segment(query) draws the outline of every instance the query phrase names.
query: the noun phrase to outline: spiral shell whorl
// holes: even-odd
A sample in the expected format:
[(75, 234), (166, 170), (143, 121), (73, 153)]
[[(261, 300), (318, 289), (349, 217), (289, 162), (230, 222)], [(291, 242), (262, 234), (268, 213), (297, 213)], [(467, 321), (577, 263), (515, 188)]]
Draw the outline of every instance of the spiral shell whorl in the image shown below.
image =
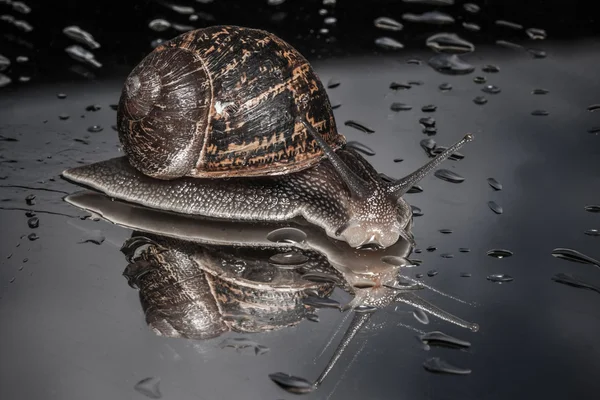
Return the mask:
[(148, 55), (129, 75), (124, 85), (120, 100), (118, 114), (118, 122), (119, 137), (130, 163), (137, 169), (149, 176), (162, 179), (171, 179), (187, 175), (193, 169), (199, 158), (208, 121), (212, 98), (210, 79), (207, 74), (200, 59), (188, 50), (163, 46)]

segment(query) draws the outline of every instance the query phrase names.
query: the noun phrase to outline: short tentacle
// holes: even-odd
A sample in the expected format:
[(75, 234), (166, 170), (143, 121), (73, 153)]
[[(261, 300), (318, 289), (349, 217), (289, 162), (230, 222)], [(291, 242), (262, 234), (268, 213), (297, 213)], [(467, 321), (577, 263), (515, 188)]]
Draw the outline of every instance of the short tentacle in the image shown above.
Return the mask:
[(390, 184), (389, 185), (387, 191), (397, 199), (401, 198), (410, 188), (429, 174), (443, 162), (466, 143), (472, 141), (474, 137), (470, 133), (465, 135), (462, 139), (442, 152), (429, 162), (417, 170), (403, 178), (400, 179)]
[(319, 145), (323, 150), (328, 159), (347, 186), (353, 196), (360, 198), (367, 198), (370, 190), (368, 182), (367, 182), (353, 172), (334, 151), (310, 123), (303, 117), (297, 117), (297, 120), (303, 124)]

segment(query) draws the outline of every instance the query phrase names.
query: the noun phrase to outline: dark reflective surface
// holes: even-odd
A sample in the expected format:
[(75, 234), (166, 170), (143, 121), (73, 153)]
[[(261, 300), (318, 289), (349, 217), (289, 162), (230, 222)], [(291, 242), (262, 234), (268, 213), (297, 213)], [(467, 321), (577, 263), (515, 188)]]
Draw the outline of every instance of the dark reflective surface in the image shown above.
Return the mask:
[[(220, 347), (223, 338), (201, 341), (156, 336), (146, 324), (137, 293), (121, 274), (127, 264), (119, 250), (132, 231), (101, 221), (78, 218), (87, 214), (63, 202), (62, 196), (80, 189), (58, 178), (65, 168), (121, 155), (115, 130), (115, 105), (127, 73), (151, 48), (151, 40), (176, 36), (177, 31), (154, 32), (147, 26), (155, 17), (200, 27), (215, 23), (228, 23), (270, 29), (300, 50), (313, 64), (325, 85), (333, 77), (341, 84), (328, 90), (340, 131), (349, 139), (363, 143), (377, 154), (367, 157), (380, 172), (398, 178), (422, 164), (429, 157), (418, 142), (430, 137), (440, 146), (448, 146), (469, 131), (477, 138), (460, 150), (465, 159), (447, 161), (443, 167), (465, 178), (461, 183), (450, 183), (432, 175), (419, 184), (424, 191), (406, 196), (424, 215), (415, 218), (414, 231), (418, 249), (436, 248), (409, 256), (423, 262), (409, 271), (409, 276), (424, 275), (421, 280), (474, 306), (428, 292), (421, 295), (442, 308), (480, 326), (476, 334), (430, 316), (428, 326), (416, 321), (411, 306), (394, 305), (375, 313), (318, 391), (303, 396), (312, 399), (412, 398), (419, 399), (593, 398), (600, 388), (598, 293), (552, 281), (554, 274), (565, 273), (596, 287), (600, 284), (600, 271), (594, 266), (552, 257), (555, 248), (569, 248), (599, 260), (598, 237), (583, 233), (600, 227), (600, 214), (586, 211), (584, 206), (600, 204), (599, 136), (587, 132), (600, 125), (599, 114), (587, 108), (599, 102), (597, 73), (600, 45), (591, 12), (576, 3), (481, 2), (478, 15), (464, 12), (461, 3), (446, 8), (387, 1), (360, 4), (340, 1), (334, 6), (288, 0), (281, 5), (216, 0), (209, 4), (177, 1), (214, 16), (214, 21), (194, 21), (155, 2), (124, 3), (26, 2), (33, 10), (25, 15), (0, 0), (0, 12), (28, 22), (35, 28), (29, 33), (4, 20), (0, 21), (0, 53), (12, 61), (5, 73), (13, 82), (0, 89), (0, 344), (0, 398), (67, 399), (142, 398), (156, 396), (153, 379), (133, 389), (144, 378), (158, 378), (162, 398), (231, 399), (293, 399), (267, 377), (278, 370), (313, 381), (327, 362), (351, 318), (335, 309), (320, 309), (318, 323), (305, 320), (293, 328), (243, 336), (271, 350), (258, 355)], [(476, 68), (471, 74), (456, 76), (441, 75), (426, 64), (434, 52), (425, 47), (426, 38), (437, 32), (453, 32), (475, 44), (476, 51), (461, 57)], [(96, 68), (71, 59), (63, 49), (75, 43), (61, 32), (68, 25), (77, 25), (91, 33), (102, 46), (93, 51), (102, 68)], [(472, 343), (468, 349), (423, 348), (414, 331), (427, 332), (437, 330)], [(455, 25), (436, 26), (402, 21), (402, 14), (437, 10), (454, 16)], [(423, 363), (434, 356), (472, 373), (463, 376), (435, 375), (424, 369)], [(499, 18), (548, 31), (547, 40), (528, 41), (525, 32), (494, 24)], [(375, 29), (372, 21), (379, 16), (390, 16), (405, 25), (399, 33)], [(547, 52), (546, 58), (535, 58), (530, 52), (494, 45), (495, 40), (506, 40)], [(384, 51), (373, 44), (378, 36), (390, 36), (405, 45), (404, 50)], [(421, 117), (435, 117), (437, 134), (422, 133)], [(343, 124), (349, 120), (359, 121), (375, 131), (369, 134)], [(490, 249), (510, 249), (512, 257), (496, 258), (486, 255)], [(507, 274), (515, 280), (499, 284), (485, 278), (494, 274)], [(463, 21), (480, 24), (480, 33), (463, 29)], [(393, 102), (411, 105), (411, 110), (391, 111)], [(497, 95), (481, 92), (487, 84), (501, 88)], [(336, 290), (330, 297), (344, 303), (349, 296)], [(487, 204), (492, 200), (504, 209), (496, 215)], [(503, 187), (495, 191), (487, 181), (493, 176)], [(405, 83), (409, 89), (389, 89), (392, 82)], [(499, 72), (483, 72), (483, 66), (498, 65)], [(483, 95), (488, 102), (479, 106), (472, 99)], [(331, 15), (338, 19), (332, 27), (323, 22)], [(449, 92), (438, 89), (443, 82), (452, 84)], [(423, 112), (422, 106), (436, 105), (435, 112)], [(17, 63), (17, 56), (28, 56), (29, 62)], [(486, 83), (474, 83), (476, 76), (486, 77)], [(547, 89), (547, 94), (531, 94), (536, 89)], [(536, 110), (546, 111), (546, 115), (531, 115)]]

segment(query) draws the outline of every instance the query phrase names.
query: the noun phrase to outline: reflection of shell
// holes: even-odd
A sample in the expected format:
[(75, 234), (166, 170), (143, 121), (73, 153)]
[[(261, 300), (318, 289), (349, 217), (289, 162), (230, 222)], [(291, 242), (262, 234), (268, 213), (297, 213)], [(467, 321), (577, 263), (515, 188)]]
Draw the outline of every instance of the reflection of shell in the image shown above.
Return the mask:
[(153, 235), (143, 234), (148, 239), (142, 240), (134, 233), (133, 237), (123, 245), (122, 252), (135, 255), (123, 274), (139, 289), (141, 303), (149, 326), (159, 335), (197, 339), (206, 339), (216, 337), (230, 330), (240, 332), (256, 332), (272, 330), (294, 325), (302, 321), (309, 308), (303, 304), (302, 298), (306, 296), (305, 290), (310, 289), (322, 296), (329, 296), (335, 287), (330, 283), (315, 283), (300, 278), (307, 269), (335, 273), (323, 257), (313, 252), (304, 254), (309, 258), (306, 264), (295, 270), (277, 268), (268, 263), (268, 258), (282, 249), (254, 249), (226, 247), (208, 247)]

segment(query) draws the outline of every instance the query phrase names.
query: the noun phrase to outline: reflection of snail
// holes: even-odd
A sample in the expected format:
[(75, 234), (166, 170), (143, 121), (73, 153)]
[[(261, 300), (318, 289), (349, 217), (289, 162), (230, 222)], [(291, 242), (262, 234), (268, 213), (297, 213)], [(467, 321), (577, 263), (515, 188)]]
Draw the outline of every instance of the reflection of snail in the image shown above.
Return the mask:
[(216, 26), (188, 32), (160, 45), (135, 67), (126, 80), (120, 100), (117, 117), (119, 137), (127, 156), (63, 171), (64, 178), (103, 192), (113, 197), (164, 210), (229, 220), (278, 222), (300, 216), (325, 230), (330, 237), (345, 241), (352, 247), (364, 246), (389, 247), (400, 238), (413, 241), (407, 226), (412, 217), (411, 208), (401, 196), (471, 138), (469, 134), (424, 166), (402, 179), (390, 182), (383, 179), (367, 161), (354, 150), (345, 146), (345, 138), (338, 133), (328, 97), (321, 82), (306, 59), (287, 43), (272, 34), (260, 30), (229, 26)]
[[(123, 246), (122, 251), (130, 261), (125, 273), (131, 284), (139, 287), (141, 301), (149, 324), (158, 334), (199, 339), (215, 337), (230, 329), (239, 332), (255, 332), (275, 329), (296, 324), (307, 315), (301, 300), (312, 290), (325, 297), (332, 293), (333, 286), (329, 283), (314, 283), (301, 277), (310, 270), (326, 273), (342, 288), (353, 295), (353, 300), (342, 310), (354, 310), (355, 314), (338, 347), (317, 380), (313, 383), (281, 373), (270, 375), (274, 381), (292, 391), (307, 392), (320, 385), (359, 331), (370, 319), (372, 312), (396, 302), (405, 303), (460, 326), (476, 331), (478, 326), (454, 316), (419, 297), (414, 289), (428, 287), (400, 274), (412, 247), (402, 240), (390, 247), (376, 251), (355, 250), (325, 236), (321, 230), (312, 225), (239, 223), (218, 221), (171, 213), (111, 199), (95, 192), (81, 192), (65, 197), (67, 202), (117, 224), (137, 231)], [(267, 262), (273, 255), (292, 252), (305, 256), (305, 263), (296, 269), (278, 270)]]
[[(323, 257), (315, 253), (283, 253), (278, 249), (241, 248), (205, 246), (146, 233), (134, 232), (133, 236), (122, 247), (130, 262), (124, 273), (131, 285), (139, 288), (141, 303), (149, 326), (158, 334), (171, 337), (183, 337), (193, 339), (206, 339), (216, 337), (229, 330), (237, 332), (256, 332), (272, 330), (297, 324), (306, 317), (307, 309), (301, 300), (310, 292), (321, 297), (330, 295), (334, 287), (331, 282), (312, 282), (301, 277), (304, 272), (314, 271), (335, 273)], [(290, 254), (302, 259), (303, 263), (295, 268), (283, 269), (269, 262), (270, 258), (281, 254)]]

